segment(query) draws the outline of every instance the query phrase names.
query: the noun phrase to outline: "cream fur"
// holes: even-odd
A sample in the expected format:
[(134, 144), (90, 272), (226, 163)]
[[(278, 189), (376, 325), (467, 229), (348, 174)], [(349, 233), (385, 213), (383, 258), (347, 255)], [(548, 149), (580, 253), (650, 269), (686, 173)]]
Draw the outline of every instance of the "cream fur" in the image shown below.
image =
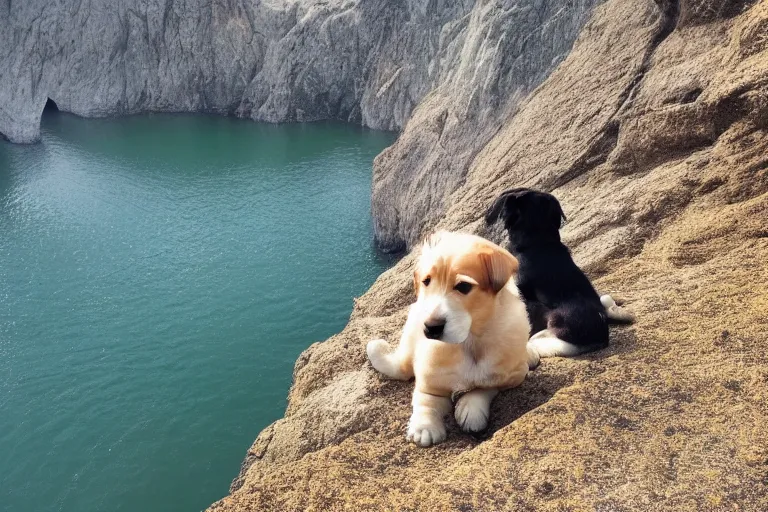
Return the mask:
[[(426, 244), (418, 261), (415, 281), (418, 291), (417, 302), (411, 306), (398, 348), (393, 351), (385, 340), (373, 340), (367, 344), (367, 355), (375, 369), (391, 378), (405, 380), (415, 376), (415, 388), (412, 401), (413, 409), (407, 432), (407, 439), (421, 446), (429, 446), (443, 441), (447, 435), (443, 417), (451, 410), (451, 396), (453, 392), (468, 391), (457, 402), (455, 412), (456, 421), (464, 431), (477, 432), (487, 427), (491, 402), (500, 390), (516, 387), (522, 383), (529, 369), (529, 353), (527, 346), (530, 329), (525, 307), (512, 278), (517, 268), (517, 261), (507, 251), (484, 239), (468, 234), (441, 232), (433, 236)], [(445, 321), (445, 341), (427, 338), (424, 333), (424, 321), (434, 322), (436, 318)], [(464, 295), (454, 289), (456, 282), (473, 283), (471, 293)]]

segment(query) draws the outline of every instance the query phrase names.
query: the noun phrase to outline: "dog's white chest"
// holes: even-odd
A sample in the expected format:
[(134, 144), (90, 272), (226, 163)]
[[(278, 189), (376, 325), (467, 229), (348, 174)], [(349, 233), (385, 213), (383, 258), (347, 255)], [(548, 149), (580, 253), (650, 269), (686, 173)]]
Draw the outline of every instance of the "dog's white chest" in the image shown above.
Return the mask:
[(471, 358), (466, 358), (461, 365), (460, 373), (460, 377), (457, 381), (458, 387), (453, 391), (463, 391), (489, 385), (493, 381), (497, 380), (498, 376), (496, 371), (496, 365), (487, 358), (476, 361)]

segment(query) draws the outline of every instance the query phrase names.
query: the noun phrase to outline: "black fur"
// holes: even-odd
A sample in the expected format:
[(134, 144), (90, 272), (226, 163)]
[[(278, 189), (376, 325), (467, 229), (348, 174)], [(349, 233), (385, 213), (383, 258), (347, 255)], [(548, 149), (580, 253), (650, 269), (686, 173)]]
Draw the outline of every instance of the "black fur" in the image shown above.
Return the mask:
[(502, 218), (509, 235), (509, 250), (519, 260), (518, 286), (525, 302), (532, 327), (532, 335), (544, 329), (548, 329), (561, 339), (578, 347), (581, 353), (607, 347), (609, 334), (606, 312), (597, 293), (586, 276), (575, 264), (568, 249), (560, 240), (559, 229), (565, 216), (558, 201), (553, 195), (525, 188), (517, 188), (505, 192), (498, 197), (486, 212), (485, 221), (489, 226)]

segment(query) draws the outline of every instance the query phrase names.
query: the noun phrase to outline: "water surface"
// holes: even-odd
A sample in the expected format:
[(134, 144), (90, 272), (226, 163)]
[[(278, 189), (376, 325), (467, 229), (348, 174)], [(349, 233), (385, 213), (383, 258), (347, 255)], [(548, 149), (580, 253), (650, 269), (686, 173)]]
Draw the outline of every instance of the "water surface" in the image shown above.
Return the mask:
[(19, 147), (0, 141), (0, 511), (198, 511), (225, 494), (250, 443), (261, 429), (282, 415), (294, 360), (305, 347), (342, 329), (354, 299), (364, 291), (387, 265), (373, 250), (369, 203), (372, 158), (392, 140), (392, 135), (338, 124), (266, 125), (221, 117), (152, 115), (108, 120), (86, 120), (64, 114), (45, 114), (41, 144)]

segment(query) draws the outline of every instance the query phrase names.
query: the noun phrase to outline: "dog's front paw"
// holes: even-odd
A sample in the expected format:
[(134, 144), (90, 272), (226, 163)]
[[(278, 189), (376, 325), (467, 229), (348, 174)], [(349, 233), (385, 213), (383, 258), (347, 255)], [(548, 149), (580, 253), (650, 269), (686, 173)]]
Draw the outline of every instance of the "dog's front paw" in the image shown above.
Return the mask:
[(373, 367), (378, 371), (386, 374), (386, 370), (390, 367), (387, 363), (386, 356), (391, 352), (391, 348), (385, 339), (375, 339), (368, 342), (366, 349), (367, 355)]
[(486, 429), (490, 412), (490, 401), (484, 396), (470, 392), (460, 397), (455, 406), (455, 419), (462, 430), (469, 433), (477, 433)]
[(446, 440), (446, 429), (441, 419), (437, 420), (430, 417), (418, 417), (415, 415), (410, 418), (406, 439), (422, 447), (428, 447)]

